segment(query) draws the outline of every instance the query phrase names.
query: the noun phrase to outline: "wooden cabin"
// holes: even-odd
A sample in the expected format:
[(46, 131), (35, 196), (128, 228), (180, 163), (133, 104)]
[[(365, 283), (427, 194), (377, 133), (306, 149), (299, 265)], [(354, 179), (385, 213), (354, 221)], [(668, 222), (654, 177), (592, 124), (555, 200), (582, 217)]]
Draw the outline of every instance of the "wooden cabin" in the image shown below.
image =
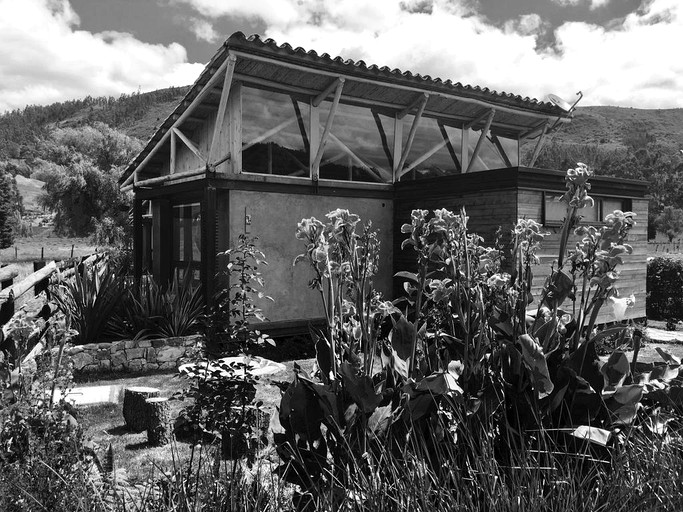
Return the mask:
[[(150, 271), (160, 282), (190, 270), (210, 298), (219, 284), (215, 277), (222, 267), (216, 255), (230, 247), (242, 232), (257, 237), (270, 265), (263, 270), (267, 292), (275, 301), (263, 306), (274, 330), (297, 329), (323, 316), (318, 294), (308, 289), (310, 269), (291, 264), (304, 247), (294, 236), (297, 224), (303, 217), (322, 217), (334, 208), (347, 208), (379, 229), (383, 264), (375, 284), (388, 297), (393, 296), (393, 273), (411, 267), (412, 256), (400, 252), (401, 224), (409, 221), (412, 208), (467, 208), (471, 229), (490, 241), (499, 225), (508, 231), (519, 217), (534, 218), (556, 233), (562, 215), (553, 199), (564, 191), (564, 172), (532, 168), (546, 132), (570, 120), (571, 114), (550, 103), (353, 61), (235, 33), (222, 45), (172, 114), (160, 126), (138, 156), (129, 165), (120, 181), (123, 188), (134, 192), (134, 259), (136, 276)], [(620, 286), (622, 294), (636, 293), (637, 307), (628, 311), (632, 317), (644, 317), (647, 203), (644, 182), (596, 177), (592, 184), (597, 206), (591, 214), (596, 222), (615, 207), (636, 211), (640, 222), (634, 233), (634, 254), (630, 256)], [(520, 165), (520, 145), (529, 140), (535, 147), (528, 168)], [(546, 248), (550, 259), (558, 245), (551, 238)], [(540, 283), (545, 267), (538, 272)]]

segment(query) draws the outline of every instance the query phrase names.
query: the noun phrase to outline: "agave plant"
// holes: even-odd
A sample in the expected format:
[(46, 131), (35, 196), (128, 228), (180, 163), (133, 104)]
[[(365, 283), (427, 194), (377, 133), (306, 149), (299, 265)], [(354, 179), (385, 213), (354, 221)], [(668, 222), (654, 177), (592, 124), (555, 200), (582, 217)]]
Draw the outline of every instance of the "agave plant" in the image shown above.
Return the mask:
[(111, 263), (109, 259), (105, 259), (97, 264), (78, 270), (69, 278), (61, 278), (51, 286), (51, 290), (55, 301), (61, 310), (66, 314), (72, 328), (78, 333), (73, 340), (73, 344), (86, 344), (109, 339), (112, 334), (109, 324), (115, 312), (119, 305), (125, 291), (116, 266)]

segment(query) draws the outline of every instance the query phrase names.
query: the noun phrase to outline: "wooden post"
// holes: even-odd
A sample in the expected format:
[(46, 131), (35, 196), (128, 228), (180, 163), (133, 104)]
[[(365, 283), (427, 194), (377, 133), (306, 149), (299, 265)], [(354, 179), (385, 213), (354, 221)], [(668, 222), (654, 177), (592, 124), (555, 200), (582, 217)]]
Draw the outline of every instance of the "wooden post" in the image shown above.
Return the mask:
[(149, 420), (149, 407), (146, 401), (149, 398), (158, 397), (160, 393), (160, 389), (148, 387), (132, 387), (124, 389), (123, 415), (126, 425), (131, 430), (137, 432), (142, 432), (148, 428)]
[(142, 277), (143, 257), (143, 236), (142, 213), (142, 200), (135, 194), (133, 202), (133, 248), (134, 260), (133, 264), (134, 268), (134, 278), (136, 282), (139, 282)]
[(218, 156), (219, 143), (225, 114), (227, 108), (231, 85), (235, 66), (236, 57), (230, 53), (227, 57), (227, 65), (224, 78), (220, 101), (209, 150), (208, 163), (213, 165)]
[(146, 399), (146, 403), (148, 411), (148, 419), (147, 430), (148, 444), (155, 447), (167, 445), (172, 441), (172, 431), (170, 409), (168, 399), (164, 397), (154, 397)]
[(206, 186), (202, 203), (202, 210), (201, 214), (203, 227), (202, 232), (202, 255), (201, 276), (207, 307), (211, 309), (215, 288), (217, 247), (216, 240), (217, 232), (216, 228), (217, 222), (217, 211), (216, 188), (212, 186)]

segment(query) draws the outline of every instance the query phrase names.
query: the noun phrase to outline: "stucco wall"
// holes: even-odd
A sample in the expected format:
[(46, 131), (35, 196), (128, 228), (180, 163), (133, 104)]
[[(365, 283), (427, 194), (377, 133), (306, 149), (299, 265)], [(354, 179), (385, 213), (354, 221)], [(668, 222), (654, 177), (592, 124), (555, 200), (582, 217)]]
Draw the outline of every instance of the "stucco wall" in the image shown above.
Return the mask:
[(381, 258), (380, 273), (375, 279), (375, 287), (390, 298), (393, 267), (392, 248), (392, 230), (393, 208), (391, 199), (380, 199), (337, 197), (317, 195), (304, 195), (232, 190), (229, 197), (230, 241), (233, 247), (238, 236), (245, 231), (245, 212), (251, 216), (250, 236), (258, 236), (258, 246), (265, 254), (268, 266), (262, 268), (266, 286), (265, 293), (275, 299), (273, 303), (264, 301), (261, 305), (269, 321), (280, 321), (319, 318), (323, 316), (319, 293), (307, 287), (312, 275), (311, 270), (303, 263), (293, 266), (294, 258), (304, 251), (303, 241), (295, 239), (296, 226), (301, 219), (314, 216), (324, 222), (326, 213), (341, 207), (359, 215), (364, 223), (371, 220), (374, 228), (378, 229), (381, 246)]

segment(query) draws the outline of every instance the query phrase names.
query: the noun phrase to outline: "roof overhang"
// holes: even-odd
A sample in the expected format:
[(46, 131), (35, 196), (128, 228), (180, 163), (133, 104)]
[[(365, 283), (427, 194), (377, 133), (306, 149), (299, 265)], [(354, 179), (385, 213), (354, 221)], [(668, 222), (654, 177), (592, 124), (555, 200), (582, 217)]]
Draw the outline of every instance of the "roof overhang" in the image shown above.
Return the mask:
[[(523, 139), (541, 135), (551, 122), (569, 120), (571, 115), (553, 104), (515, 95), (419, 75), (353, 61), (292, 47), (288, 44), (278, 45), (270, 39), (263, 41), (257, 36), (246, 37), (239, 31), (228, 38), (211, 60), (183, 99), (125, 170), (120, 182), (125, 182), (132, 173), (148, 164), (168, 141), (171, 129), (182, 123), (201, 123), (214, 110), (218, 108), (222, 82), (219, 78), (224, 72), (227, 56), (236, 58), (232, 78), (246, 84), (288, 91), (292, 94), (321, 99), (333, 92), (333, 85), (340, 79), (344, 80), (341, 102), (366, 106), (385, 113), (405, 114), (427, 95), (423, 115), (437, 117), (457, 125), (479, 130), (489, 123), (491, 134), (516, 139)], [(486, 123), (492, 112), (496, 112), (491, 122)]]

